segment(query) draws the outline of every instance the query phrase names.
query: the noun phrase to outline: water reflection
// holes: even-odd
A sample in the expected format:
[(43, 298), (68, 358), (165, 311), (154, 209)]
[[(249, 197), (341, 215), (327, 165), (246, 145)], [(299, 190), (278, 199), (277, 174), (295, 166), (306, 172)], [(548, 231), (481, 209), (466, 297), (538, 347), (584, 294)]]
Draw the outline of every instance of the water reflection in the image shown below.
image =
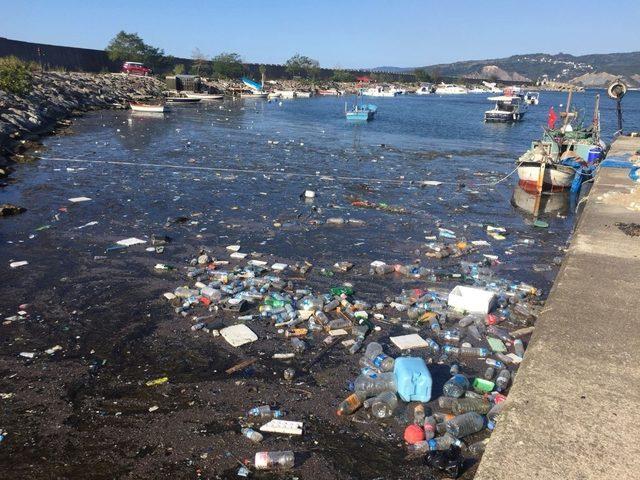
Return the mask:
[(568, 190), (564, 191), (551, 193), (545, 192), (541, 194), (527, 192), (520, 185), (515, 185), (511, 200), (511, 204), (518, 209), (535, 216), (543, 214), (553, 214), (565, 216), (571, 212), (572, 196)]

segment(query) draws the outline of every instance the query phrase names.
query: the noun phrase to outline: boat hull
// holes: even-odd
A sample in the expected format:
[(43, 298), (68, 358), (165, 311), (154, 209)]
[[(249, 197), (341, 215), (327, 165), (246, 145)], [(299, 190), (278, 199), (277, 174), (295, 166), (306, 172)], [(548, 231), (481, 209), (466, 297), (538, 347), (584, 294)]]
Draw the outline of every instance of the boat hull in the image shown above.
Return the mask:
[(502, 123), (510, 123), (517, 122), (522, 120), (524, 116), (524, 112), (507, 112), (493, 111), (485, 112), (485, 122)]
[[(549, 192), (561, 191), (571, 187), (575, 174), (575, 170), (570, 167), (554, 164), (547, 164), (545, 168), (543, 183), (543, 191), (551, 191)], [(540, 163), (536, 162), (528, 162), (520, 165), (517, 170), (519, 178), (519, 184), (526, 192), (536, 192), (540, 174)]]
[(205, 94), (189, 93), (185, 93), (186, 97), (189, 98), (195, 98), (203, 100), (219, 100), (224, 98), (224, 95), (220, 94)]
[(202, 100), (199, 98), (179, 97), (168, 97), (167, 100), (168, 102), (177, 103), (196, 103)]
[(130, 106), (131, 110), (135, 112), (154, 113), (165, 113), (166, 109), (165, 105), (156, 105), (136, 104), (132, 103)]
[(268, 97), (268, 93), (243, 93), (239, 96), (242, 98), (266, 98)]

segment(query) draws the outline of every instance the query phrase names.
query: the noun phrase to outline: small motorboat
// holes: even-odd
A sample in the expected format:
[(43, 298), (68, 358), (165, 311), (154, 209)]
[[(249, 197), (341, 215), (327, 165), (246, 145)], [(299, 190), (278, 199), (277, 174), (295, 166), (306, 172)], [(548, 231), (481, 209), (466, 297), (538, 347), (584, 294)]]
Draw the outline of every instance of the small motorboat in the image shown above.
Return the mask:
[(527, 106), (521, 103), (521, 97), (516, 95), (512, 96), (503, 96), (489, 97), (488, 100), (495, 102), (494, 108), (485, 112), (484, 117), (484, 122), (503, 122), (501, 123), (516, 122), (522, 120), (527, 110)]
[(313, 92), (307, 91), (296, 91), (296, 97), (299, 98), (310, 98), (312, 95), (313, 97)]
[(368, 121), (373, 119), (377, 111), (377, 106), (372, 104), (360, 104), (356, 103), (349, 111), (345, 102), (345, 111), (346, 119), (352, 121)]
[(435, 94), (440, 95), (454, 95), (467, 94), (468, 90), (465, 87), (451, 84), (439, 83), (435, 90)]
[(287, 99), (292, 99), (296, 97), (296, 92), (293, 90), (276, 90), (273, 95), (278, 95), (278, 98)]
[(539, 92), (527, 92), (524, 96), (524, 101), (529, 105), (538, 105), (539, 103)]
[(318, 90), (317, 94), (323, 96), (336, 96), (340, 95), (340, 93), (337, 89), (333, 88), (329, 89), (322, 89)]
[(265, 92), (242, 92), (240, 95), (241, 98), (257, 98), (255, 99), (262, 98), (267, 98), (269, 93)]
[(163, 104), (145, 104), (143, 103), (131, 102), (130, 105), (131, 110), (135, 112), (156, 113), (164, 113), (166, 110), (166, 106)]
[(220, 94), (199, 93), (191, 92), (185, 92), (185, 96), (188, 98), (195, 98), (203, 100), (219, 100), (224, 98), (224, 95)]
[(183, 97), (167, 97), (166, 101), (174, 103), (195, 103), (201, 101), (201, 98)]

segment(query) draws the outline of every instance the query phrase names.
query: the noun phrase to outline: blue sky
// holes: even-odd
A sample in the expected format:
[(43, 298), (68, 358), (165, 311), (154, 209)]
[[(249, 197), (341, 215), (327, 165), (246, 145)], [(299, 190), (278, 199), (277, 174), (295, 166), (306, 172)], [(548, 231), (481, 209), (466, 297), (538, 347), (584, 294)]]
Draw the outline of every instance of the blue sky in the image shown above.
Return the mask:
[(419, 66), (459, 60), (495, 58), (522, 53), (567, 53), (576, 54), (640, 51), (640, 0), (616, 0), (616, 10), (621, 14), (613, 15), (607, 0), (544, 0), (536, 1), (474, 0), (387, 0), (314, 0), (231, 0), (227, 1), (187, 0), (0, 0), (0, 36), (27, 41), (103, 49), (118, 30), (136, 32), (147, 42), (175, 56), (190, 57), (195, 46), (209, 56), (223, 51), (238, 52), (247, 62), (282, 63), (293, 54), (298, 52), (316, 59), (325, 67)]

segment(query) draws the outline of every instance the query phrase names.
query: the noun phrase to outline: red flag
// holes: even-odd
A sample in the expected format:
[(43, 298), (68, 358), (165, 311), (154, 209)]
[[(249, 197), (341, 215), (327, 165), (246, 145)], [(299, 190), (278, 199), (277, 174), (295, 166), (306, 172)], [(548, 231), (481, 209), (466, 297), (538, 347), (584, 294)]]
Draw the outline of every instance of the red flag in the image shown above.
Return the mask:
[(557, 118), (557, 116), (554, 110), (553, 106), (551, 106), (549, 110), (548, 117), (548, 128), (550, 129), (554, 129)]

